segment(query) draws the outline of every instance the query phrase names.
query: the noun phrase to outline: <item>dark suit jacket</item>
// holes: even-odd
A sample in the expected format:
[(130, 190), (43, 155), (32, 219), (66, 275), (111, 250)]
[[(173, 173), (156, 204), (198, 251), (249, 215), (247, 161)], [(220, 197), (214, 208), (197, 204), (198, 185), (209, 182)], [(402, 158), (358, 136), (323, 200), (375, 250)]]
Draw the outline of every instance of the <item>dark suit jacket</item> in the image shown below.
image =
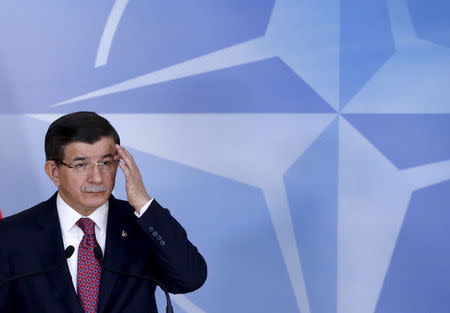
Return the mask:
[[(13, 276), (46, 269), (56, 264), (62, 264), (52, 272), (10, 282), (3, 286), (0, 291), (0, 313), (83, 313), (73, 285), (67, 264), (64, 260), (64, 249), (57, 211), (55, 194), (48, 200), (20, 213), (0, 221), (0, 282)], [(110, 269), (140, 275), (150, 275), (162, 281), (170, 293), (184, 293), (192, 291), (200, 287), (206, 279), (206, 264), (203, 258), (187, 238), (186, 233), (182, 227), (170, 214), (168, 210), (163, 208), (154, 200), (148, 210), (139, 219), (133, 214), (134, 210), (126, 201), (118, 200), (111, 196), (109, 200), (109, 209), (104, 264)], [(102, 271), (98, 313), (140, 313), (157, 312), (154, 295), (155, 287), (153, 283)]]

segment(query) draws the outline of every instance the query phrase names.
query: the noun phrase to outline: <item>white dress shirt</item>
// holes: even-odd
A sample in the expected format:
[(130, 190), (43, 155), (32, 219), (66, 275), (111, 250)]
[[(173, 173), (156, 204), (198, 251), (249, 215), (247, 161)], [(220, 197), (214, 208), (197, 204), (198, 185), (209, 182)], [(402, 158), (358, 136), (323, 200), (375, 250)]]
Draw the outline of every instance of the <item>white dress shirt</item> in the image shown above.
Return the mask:
[[(73, 255), (67, 260), (70, 273), (75, 290), (77, 290), (77, 271), (78, 251), (79, 245), (84, 235), (83, 231), (75, 224), (80, 218), (87, 217), (95, 222), (95, 233), (97, 242), (104, 253), (105, 249), (106, 236), (108, 215), (109, 205), (108, 201), (94, 211), (88, 216), (83, 216), (68, 205), (61, 197), (58, 192), (57, 199), (57, 210), (63, 239), (64, 249), (72, 245), (75, 249)], [(141, 208), (140, 213), (134, 212), (138, 218), (143, 215), (150, 205), (153, 200), (152, 198)]]

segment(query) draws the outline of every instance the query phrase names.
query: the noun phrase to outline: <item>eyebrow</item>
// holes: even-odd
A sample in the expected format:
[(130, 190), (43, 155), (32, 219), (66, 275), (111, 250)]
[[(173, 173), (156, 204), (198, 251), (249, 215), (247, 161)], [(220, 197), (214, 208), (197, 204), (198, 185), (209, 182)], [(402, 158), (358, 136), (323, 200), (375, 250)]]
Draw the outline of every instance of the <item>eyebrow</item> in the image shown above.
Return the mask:
[(106, 154), (101, 157), (102, 159), (106, 158), (110, 158), (114, 157), (117, 153), (110, 153)]
[(71, 160), (73, 161), (83, 161), (87, 159), (86, 157), (75, 157), (75, 158)]
[[(102, 159), (115, 157), (114, 156), (117, 154), (115, 153), (108, 153), (100, 157)], [(89, 158), (85, 157), (78, 156), (71, 160), (74, 161), (84, 161), (88, 159)]]

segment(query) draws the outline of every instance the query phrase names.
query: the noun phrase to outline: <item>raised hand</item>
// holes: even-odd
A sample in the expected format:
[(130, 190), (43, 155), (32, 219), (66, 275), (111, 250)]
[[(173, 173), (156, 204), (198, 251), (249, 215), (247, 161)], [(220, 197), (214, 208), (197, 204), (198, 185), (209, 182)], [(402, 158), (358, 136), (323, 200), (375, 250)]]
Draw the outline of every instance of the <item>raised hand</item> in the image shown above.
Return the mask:
[(139, 213), (140, 209), (151, 199), (147, 192), (142, 180), (141, 174), (139, 169), (131, 154), (125, 149), (119, 145), (116, 144), (115, 149), (116, 147), (117, 154), (115, 158), (124, 174), (126, 181), (126, 187), (127, 199), (131, 206)]

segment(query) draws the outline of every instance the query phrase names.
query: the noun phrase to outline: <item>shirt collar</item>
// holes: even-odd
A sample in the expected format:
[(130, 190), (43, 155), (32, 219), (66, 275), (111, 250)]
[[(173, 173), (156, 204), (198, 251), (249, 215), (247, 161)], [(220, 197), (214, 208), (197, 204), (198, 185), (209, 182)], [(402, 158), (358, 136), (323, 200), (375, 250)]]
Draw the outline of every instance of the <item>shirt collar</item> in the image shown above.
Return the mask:
[[(80, 214), (71, 207), (63, 200), (58, 191), (57, 198), (57, 207), (58, 215), (60, 222), (61, 228), (63, 232), (69, 232), (76, 224), (76, 223), (80, 218), (85, 217)], [(99, 228), (101, 232), (106, 230), (109, 204), (107, 200), (103, 205), (94, 210), (94, 212), (88, 216)]]

